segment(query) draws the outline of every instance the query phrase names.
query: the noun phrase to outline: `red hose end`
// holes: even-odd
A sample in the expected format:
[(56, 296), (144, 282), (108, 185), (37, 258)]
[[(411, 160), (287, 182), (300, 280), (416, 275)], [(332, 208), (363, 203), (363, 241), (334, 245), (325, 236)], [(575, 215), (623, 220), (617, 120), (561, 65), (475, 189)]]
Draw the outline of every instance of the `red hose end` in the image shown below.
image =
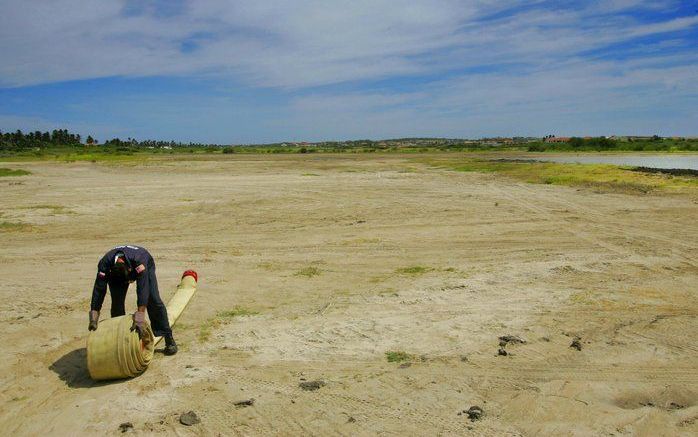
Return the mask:
[(196, 282), (198, 282), (198, 275), (196, 271), (192, 270), (188, 270), (184, 272), (182, 276), (182, 279), (187, 276), (189, 276), (193, 277)]

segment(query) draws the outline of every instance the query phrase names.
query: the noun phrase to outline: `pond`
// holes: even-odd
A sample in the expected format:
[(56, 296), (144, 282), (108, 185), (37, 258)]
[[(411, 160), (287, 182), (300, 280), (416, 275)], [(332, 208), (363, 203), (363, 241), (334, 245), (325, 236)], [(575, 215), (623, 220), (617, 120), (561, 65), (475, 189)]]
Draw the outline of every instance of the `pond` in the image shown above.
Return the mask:
[(605, 164), (609, 164), (622, 166), (645, 167), (664, 169), (687, 169), (698, 170), (698, 154), (620, 154), (557, 154), (555, 155), (536, 155), (535, 158), (526, 158), (526, 159), (564, 163)]

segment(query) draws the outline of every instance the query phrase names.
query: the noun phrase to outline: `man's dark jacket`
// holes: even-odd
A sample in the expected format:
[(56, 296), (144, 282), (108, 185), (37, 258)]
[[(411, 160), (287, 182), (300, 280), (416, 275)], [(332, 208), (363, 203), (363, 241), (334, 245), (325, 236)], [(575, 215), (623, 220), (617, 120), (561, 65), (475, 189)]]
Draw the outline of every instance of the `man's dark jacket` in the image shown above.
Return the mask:
[(124, 246), (117, 246), (105, 254), (100, 260), (98, 264), (98, 270), (93, 289), (91, 304), (91, 310), (100, 311), (106, 294), (107, 286), (110, 281), (110, 272), (116, 261), (117, 257), (123, 254), (127, 265), (130, 269), (129, 280), (137, 282), (137, 306), (147, 306), (150, 294), (150, 285), (148, 269), (154, 269), (154, 262), (152, 256), (145, 248), (128, 245)]

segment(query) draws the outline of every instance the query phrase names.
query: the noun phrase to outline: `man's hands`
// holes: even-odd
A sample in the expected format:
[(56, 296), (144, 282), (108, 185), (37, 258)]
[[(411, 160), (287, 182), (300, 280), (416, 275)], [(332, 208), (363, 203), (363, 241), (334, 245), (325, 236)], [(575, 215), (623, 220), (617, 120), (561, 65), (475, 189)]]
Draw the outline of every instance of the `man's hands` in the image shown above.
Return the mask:
[(133, 319), (133, 323), (131, 329), (131, 331), (137, 330), (140, 338), (143, 339), (145, 332), (145, 307), (139, 307), (138, 311), (135, 312), (132, 317)]
[(98, 325), (99, 315), (99, 311), (93, 310), (92, 309), (89, 313), (89, 323), (88, 330), (90, 331), (94, 331), (97, 329)]

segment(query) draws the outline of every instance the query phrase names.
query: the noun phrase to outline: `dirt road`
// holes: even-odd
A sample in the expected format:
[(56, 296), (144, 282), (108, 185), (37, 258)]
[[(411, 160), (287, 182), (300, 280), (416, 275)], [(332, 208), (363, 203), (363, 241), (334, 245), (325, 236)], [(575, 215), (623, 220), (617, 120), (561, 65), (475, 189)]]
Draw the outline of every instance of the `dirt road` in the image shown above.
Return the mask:
[[(119, 164), (79, 163), (4, 163), (0, 166), (31, 170), (30, 176), (0, 178), (0, 266), (0, 421), (3, 435), (119, 435), (119, 424), (131, 421), (134, 433), (176, 433), (180, 435), (698, 435), (698, 198), (694, 195), (647, 195), (603, 194), (584, 189), (517, 183), (498, 176), (430, 168), (408, 156), (366, 156), (228, 156), (218, 160), (169, 160)], [(183, 270), (194, 267), (200, 274), (199, 292), (173, 331), (182, 348), (176, 357), (157, 356), (147, 373), (128, 381), (93, 383), (86, 374), (85, 344), (89, 298), (99, 256), (122, 242), (144, 245), (155, 256), (163, 299), (170, 297)], [(192, 409), (202, 422), (189, 428), (179, 423), (179, 415)], [(485, 410), (481, 420), (471, 421), (465, 411), (475, 405)], [(300, 382), (324, 381), (317, 390), (302, 390)], [(504, 335), (518, 336), (524, 343), (499, 341)], [(127, 298), (128, 309), (136, 307), (133, 289)], [(252, 406), (234, 404), (254, 398)]]

